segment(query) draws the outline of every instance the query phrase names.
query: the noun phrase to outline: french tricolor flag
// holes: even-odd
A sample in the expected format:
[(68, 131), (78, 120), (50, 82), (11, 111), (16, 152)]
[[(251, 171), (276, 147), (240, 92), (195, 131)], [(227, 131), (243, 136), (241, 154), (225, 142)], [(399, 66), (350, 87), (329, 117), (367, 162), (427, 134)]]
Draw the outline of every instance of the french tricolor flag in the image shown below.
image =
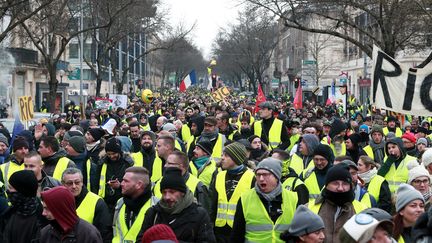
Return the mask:
[(188, 87), (192, 85), (196, 84), (196, 75), (194, 70), (193, 70), (182, 80), (179, 88), (180, 92), (185, 92)]

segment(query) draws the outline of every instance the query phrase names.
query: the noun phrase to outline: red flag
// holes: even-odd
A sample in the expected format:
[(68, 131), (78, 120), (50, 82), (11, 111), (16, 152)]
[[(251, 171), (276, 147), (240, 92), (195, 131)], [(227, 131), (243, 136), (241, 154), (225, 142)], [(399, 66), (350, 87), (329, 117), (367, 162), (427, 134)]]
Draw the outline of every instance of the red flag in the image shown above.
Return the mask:
[(259, 111), (259, 106), (261, 103), (266, 101), (266, 98), (259, 83), (258, 84), (258, 95), (256, 100), (255, 109), (255, 113)]
[(297, 89), (293, 103), (295, 109), (302, 109), (302, 89), (300, 84)]

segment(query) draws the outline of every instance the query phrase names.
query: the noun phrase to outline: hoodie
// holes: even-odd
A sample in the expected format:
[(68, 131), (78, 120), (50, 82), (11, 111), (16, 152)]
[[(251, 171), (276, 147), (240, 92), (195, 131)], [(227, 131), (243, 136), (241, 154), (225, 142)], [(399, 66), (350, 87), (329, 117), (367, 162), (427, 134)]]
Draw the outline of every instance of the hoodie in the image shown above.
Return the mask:
[(76, 212), (75, 201), (74, 197), (70, 191), (66, 188), (62, 186), (59, 186), (54, 188), (47, 191), (41, 192), (41, 196), (43, 201), (55, 219), (50, 222), (53, 226), (59, 230), (62, 234), (66, 234), (70, 232), (78, 222), (79, 218)]
[[(394, 163), (396, 168), (398, 168), (399, 164), (404, 160), (407, 154), (405, 149), (403, 146), (403, 141), (400, 137), (395, 137), (386, 142), (385, 147), (385, 151), (388, 156), (387, 160), (386, 160), (378, 171), (378, 175), (380, 175), (384, 177), (388, 172), (389, 171), (392, 164)], [(401, 156), (397, 158), (393, 156), (389, 155), (388, 146), (389, 144), (393, 144), (397, 145), (400, 151), (401, 155)]]

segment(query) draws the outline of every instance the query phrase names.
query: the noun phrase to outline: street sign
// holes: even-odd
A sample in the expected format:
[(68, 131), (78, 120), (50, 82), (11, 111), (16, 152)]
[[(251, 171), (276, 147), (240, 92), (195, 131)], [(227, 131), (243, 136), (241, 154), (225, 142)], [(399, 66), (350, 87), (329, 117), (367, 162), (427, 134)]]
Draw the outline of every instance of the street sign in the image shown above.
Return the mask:
[(314, 60), (303, 60), (303, 65), (312, 65), (318, 63)]
[(340, 81), (340, 83), (345, 84), (347, 83), (347, 78), (341, 78)]
[(80, 70), (79, 68), (75, 68), (74, 70), (69, 73), (68, 78), (70, 80), (80, 80)]
[(32, 119), (34, 115), (34, 110), (32, 98), (31, 96), (22, 96), (20, 97), (19, 98), (19, 105), (20, 117), (21, 121), (28, 121)]

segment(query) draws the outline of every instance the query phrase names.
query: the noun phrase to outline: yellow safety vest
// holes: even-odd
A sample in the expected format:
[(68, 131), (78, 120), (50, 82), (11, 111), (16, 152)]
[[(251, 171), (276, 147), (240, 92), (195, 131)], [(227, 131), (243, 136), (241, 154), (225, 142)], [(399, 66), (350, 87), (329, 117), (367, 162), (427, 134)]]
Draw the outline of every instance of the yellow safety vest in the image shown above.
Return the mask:
[(2, 172), (5, 189), (8, 189), (8, 185), (9, 185), (8, 181), (11, 175), (14, 173), (25, 169), (25, 166), (23, 162), (21, 165), (19, 165), (17, 164), (11, 161), (0, 165), (0, 169)]
[[(62, 177), (63, 173), (67, 168), (69, 164), (70, 160), (66, 157), (63, 157), (59, 159), (55, 167), (53, 174), (53, 178), (57, 179), (58, 181), (62, 181)], [(89, 181), (89, 178), (88, 179)]]
[[(303, 164), (303, 160), (299, 155), (295, 154), (293, 154), (291, 158), (289, 163), (289, 167), (291, 167), (296, 173), (296, 174), (300, 175), (304, 170), (305, 169)], [(314, 168), (314, 165), (313, 158), (309, 163), (306, 169)]]
[(217, 162), (221, 161), (223, 149), (224, 148), (223, 135), (219, 133), (218, 136), (217, 140), (213, 148), (213, 152), (211, 157)]
[[(162, 169), (163, 171), (162, 165), (162, 161), (156, 152), (155, 158), (153, 162), (152, 169), (152, 173), (150, 178), (151, 180), (151, 182), (155, 182), (161, 178), (162, 176)], [(143, 167), (143, 155), (141, 151), (138, 152), (130, 154), (134, 162), (134, 166)]]
[(300, 137), (300, 134), (293, 134), (295, 135), (291, 135), (290, 138), (290, 146), (285, 150), (288, 152), (292, 151), (291, 150), (298, 141)]
[(367, 188), (368, 193), (374, 197), (376, 201), (377, 202), (378, 202), (381, 188), (382, 184), (385, 180), (385, 178), (379, 175), (375, 175), (371, 180), (368, 185)]
[(403, 161), (401, 161), (398, 167), (399, 168), (396, 168), (394, 162), (391, 166), (390, 169), (384, 177), (388, 182), (391, 194), (395, 193), (400, 184), (405, 183), (407, 182), (409, 178), (408, 174), (409, 172), (407, 166), (406, 166), (408, 161), (415, 160), (415, 158), (411, 156), (407, 155), (406, 156)]
[(183, 124), (182, 126), (181, 133), (182, 135), (182, 139), (185, 143), (189, 141), (190, 137), (192, 136), (189, 126), (187, 124)]
[(302, 180), (296, 177), (289, 177), (283, 182), (282, 187), (290, 191), (292, 191), (296, 189), (298, 185), (302, 185), (305, 183)]
[(99, 196), (89, 191), (83, 200), (80, 205), (76, 210), (78, 216), (82, 219), (86, 221), (91, 224), (93, 224), (94, 215), (96, 210), (96, 206), (99, 199), (101, 199)]
[(305, 184), (309, 192), (309, 199), (317, 199), (321, 192), (321, 188), (319, 188), (319, 186), (315, 172), (314, 173), (313, 169), (308, 169), (310, 170), (305, 170), (303, 173), (304, 184)]
[(370, 195), (367, 191), (363, 196), (361, 200), (360, 201), (361, 203), (369, 208), (373, 207), (372, 206), (372, 203), (370, 197)]
[(282, 203), (281, 207), (282, 211), (282, 215), (277, 219), (275, 224), (272, 221), (254, 188), (246, 192), (241, 197), (241, 201), (246, 224), (245, 242), (259, 242), (266, 243), (285, 242), (280, 239), (280, 234), (288, 229), (294, 215), (298, 201), (297, 194), (282, 188)]
[(342, 142), (341, 147), (342, 148), (340, 153), (336, 153), (336, 149), (333, 143), (330, 144), (330, 146), (333, 152), (335, 157), (341, 156), (345, 156), (346, 154), (346, 146), (345, 142)]
[(400, 243), (405, 243), (405, 242), (402, 235), (401, 234), (397, 242)]
[(368, 157), (372, 158), (374, 161), (374, 155), (372, 147), (369, 145), (368, 145), (363, 148), (363, 149), (365, 153), (366, 153)]
[[(396, 127), (395, 136), (398, 137), (402, 137), (403, 133), (401, 129), (398, 127)], [(389, 131), (388, 127), (384, 127), (383, 130), (383, 131), (384, 136), (388, 136), (386, 135), (390, 132)]]
[(252, 171), (246, 170), (239, 180), (237, 185), (230, 199), (228, 200), (226, 192), (225, 182), (226, 176), (227, 171), (222, 171), (218, 173), (216, 177), (215, 188), (218, 194), (218, 205), (217, 214), (215, 222), (215, 227), (224, 227), (227, 223), (232, 229), (235, 214), (236, 210), (237, 203), (242, 194), (250, 189), (251, 189), (252, 181), (255, 175)]
[[(189, 174), (189, 177), (187, 181), (186, 180), (186, 185), (193, 194), (195, 193), (198, 183), (199, 185), (200, 180), (195, 176), (191, 174)], [(153, 194), (156, 198), (160, 199), (162, 198), (162, 194), (160, 190), (160, 184), (163, 177), (156, 182), (153, 188)]]
[(126, 207), (124, 203), (123, 198), (120, 198), (116, 206), (116, 214), (114, 217), (114, 233), (113, 231), (114, 236), (112, 242), (115, 243), (119, 243), (136, 242), (136, 239), (141, 229), (144, 219), (146, 211), (150, 208), (152, 203), (152, 199), (149, 199), (142, 207), (138, 215), (130, 228), (129, 229), (126, 223), (125, 214)]
[[(281, 142), (281, 133), (283, 126), (283, 121), (280, 120), (275, 118), (269, 132), (268, 136), (269, 144), (268, 144), (271, 149), (272, 150), (278, 146)], [(262, 120), (258, 121), (254, 124), (254, 134), (262, 138)]]
[(211, 157), (210, 159), (210, 163), (206, 164), (204, 168), (201, 169), (201, 171), (198, 170), (195, 165), (192, 161), (189, 164), (189, 166), (191, 170), (191, 174), (192, 174), (197, 177), (198, 177), (199, 180), (203, 182), (203, 184), (207, 186), (208, 189), (210, 186), (211, 181), (212, 177), (213, 174), (216, 169), (216, 163)]
[[(356, 214), (359, 213), (364, 210), (368, 208), (367, 206), (357, 200), (353, 200), (352, 203), (354, 210)], [(316, 214), (319, 214), (319, 211), (322, 205), (322, 203), (317, 203), (316, 205), (315, 199), (311, 201), (309, 201), (308, 206), (309, 209)]]
[(147, 125), (143, 126), (144, 125), (140, 125), (140, 128), (144, 131), (150, 131), (151, 129), (149, 124), (147, 122)]

